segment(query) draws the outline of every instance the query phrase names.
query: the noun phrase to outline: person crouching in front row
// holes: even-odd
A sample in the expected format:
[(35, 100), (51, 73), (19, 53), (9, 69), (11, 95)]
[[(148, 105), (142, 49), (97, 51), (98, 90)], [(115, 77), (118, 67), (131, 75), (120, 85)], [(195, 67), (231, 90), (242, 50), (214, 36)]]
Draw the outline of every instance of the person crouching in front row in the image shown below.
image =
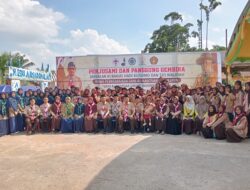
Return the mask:
[(236, 106), (235, 111), (236, 116), (235, 117), (232, 123), (231, 122), (226, 125), (226, 138), (228, 142), (240, 142), (244, 139), (247, 138), (248, 130), (248, 123), (245, 112), (243, 111), (243, 107), (241, 106)]
[(203, 133), (204, 138), (213, 138), (213, 132), (212, 125), (216, 122), (217, 118), (216, 107), (214, 105), (210, 105), (208, 109), (208, 113), (207, 113), (203, 122), (202, 135)]
[(34, 98), (31, 98), (30, 101), (30, 105), (25, 107), (25, 117), (26, 117), (25, 121), (26, 125), (26, 129), (27, 135), (31, 135), (32, 133), (36, 131), (40, 131), (39, 122), (40, 109), (38, 105), (37, 106)]

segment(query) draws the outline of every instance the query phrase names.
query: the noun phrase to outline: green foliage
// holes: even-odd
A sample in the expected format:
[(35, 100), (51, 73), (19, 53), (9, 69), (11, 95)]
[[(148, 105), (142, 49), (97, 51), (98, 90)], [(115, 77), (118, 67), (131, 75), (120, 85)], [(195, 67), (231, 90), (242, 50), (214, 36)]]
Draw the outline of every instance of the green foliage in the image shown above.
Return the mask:
[(195, 35), (195, 33), (190, 34), (190, 28), (194, 25), (191, 23), (187, 23), (183, 25), (179, 23), (174, 23), (177, 21), (183, 22), (182, 17), (179, 13), (173, 12), (165, 16), (164, 20), (166, 21), (171, 20), (171, 24), (169, 25), (167, 24), (163, 25), (158, 29), (154, 31), (152, 36), (151, 38), (152, 42), (147, 44), (144, 50), (144, 52), (152, 53), (161, 52), (166, 52), (183, 51), (187, 51), (191, 49), (188, 43), (190, 41), (188, 41), (191, 36), (191, 35)]
[(25, 65), (30, 64), (30, 62), (26, 57), (25, 55), (21, 55), (20, 53), (18, 53), (13, 54), (5, 52), (0, 55), (0, 67), (1, 77), (1, 81), (3, 81), (7, 67), (10, 66), (23, 68)]
[(226, 47), (218, 45), (213, 45), (213, 49), (212, 47), (211, 51), (225, 51), (226, 49)]
[(210, 15), (216, 8), (222, 4), (220, 1), (214, 0), (208, 0), (209, 4), (210, 5), (205, 5), (202, 3), (200, 3), (200, 9), (203, 10), (204, 10), (206, 17), (206, 50), (208, 50), (208, 27), (210, 19)]

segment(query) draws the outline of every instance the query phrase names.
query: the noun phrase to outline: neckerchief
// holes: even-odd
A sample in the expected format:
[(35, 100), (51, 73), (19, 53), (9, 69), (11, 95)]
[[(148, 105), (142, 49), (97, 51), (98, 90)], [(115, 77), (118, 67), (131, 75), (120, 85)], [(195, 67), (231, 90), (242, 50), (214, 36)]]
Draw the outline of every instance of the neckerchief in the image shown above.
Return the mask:
[(163, 114), (163, 110), (166, 105), (165, 102), (162, 106), (161, 104), (159, 108), (160, 108), (160, 113)]
[(48, 117), (49, 104), (44, 104), (43, 117), (46, 118)]
[(30, 104), (31, 113), (30, 117), (32, 121), (35, 119), (35, 105), (31, 106)]
[(7, 114), (6, 103), (7, 103), (6, 99), (2, 99), (1, 102), (1, 112), (3, 116), (6, 116)]
[(61, 106), (61, 102), (57, 103), (55, 101), (56, 111), (56, 115), (59, 115), (61, 112), (61, 108), (60, 110)]
[(83, 104), (82, 103), (78, 103), (76, 106), (76, 113), (77, 115), (81, 115), (83, 110)]
[(242, 113), (238, 115), (237, 114), (233, 121), (233, 126), (237, 125), (237, 124), (242, 117), (246, 115), (243, 113)]
[(124, 117), (124, 121), (126, 122), (128, 118), (128, 104), (126, 105), (125, 103), (125, 107), (124, 112), (125, 110)]
[(90, 116), (93, 112), (93, 106), (96, 104), (94, 103), (90, 104), (88, 104), (89, 108), (89, 114)]
[(73, 105), (72, 103), (67, 103), (69, 104), (65, 104), (66, 108), (66, 116), (68, 116), (72, 115), (72, 111)]
[(174, 110), (175, 112), (179, 111), (179, 109), (180, 103), (178, 102), (177, 104), (173, 104), (174, 106)]

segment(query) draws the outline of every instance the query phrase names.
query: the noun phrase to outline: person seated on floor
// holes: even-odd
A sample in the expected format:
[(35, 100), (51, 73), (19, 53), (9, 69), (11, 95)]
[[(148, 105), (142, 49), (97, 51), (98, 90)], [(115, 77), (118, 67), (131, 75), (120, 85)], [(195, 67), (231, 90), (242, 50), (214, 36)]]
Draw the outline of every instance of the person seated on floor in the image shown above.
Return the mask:
[(216, 120), (217, 118), (216, 107), (214, 105), (210, 105), (208, 109), (208, 113), (207, 113), (203, 122), (202, 135), (203, 133), (204, 138), (213, 138), (213, 134), (212, 125)]
[(235, 116), (233, 120), (233, 122), (229, 122), (226, 126), (226, 138), (228, 142), (240, 142), (244, 139), (247, 138), (248, 130), (248, 123), (245, 112), (244, 111), (243, 106), (236, 106), (235, 111)]

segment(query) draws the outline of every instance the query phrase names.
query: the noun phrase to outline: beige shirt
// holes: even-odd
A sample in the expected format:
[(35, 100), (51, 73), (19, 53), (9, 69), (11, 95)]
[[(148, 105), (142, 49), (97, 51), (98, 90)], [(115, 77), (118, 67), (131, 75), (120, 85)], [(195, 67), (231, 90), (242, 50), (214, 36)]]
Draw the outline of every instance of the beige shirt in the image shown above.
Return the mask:
[(25, 111), (24, 112), (27, 117), (33, 116), (32, 115), (36, 117), (40, 115), (41, 111), (40, 112), (40, 107), (36, 105), (35, 104), (32, 110), (32, 107), (30, 105), (25, 107)]
[(233, 125), (233, 129), (240, 137), (245, 138), (247, 137), (248, 129), (248, 122), (246, 117), (245, 116), (241, 118), (238, 123), (234, 126)]
[(231, 93), (225, 97), (225, 100), (224, 105), (226, 106), (226, 110), (224, 110), (228, 113), (233, 113), (234, 109), (234, 104), (235, 96)]
[(126, 110), (128, 112), (128, 116), (133, 116), (131, 115), (135, 113), (135, 107), (133, 103), (129, 102), (127, 106), (125, 103), (122, 104), (121, 109), (121, 114), (123, 117), (126, 113)]
[(144, 114), (154, 114), (155, 112), (155, 104), (151, 103), (146, 105), (145, 104), (144, 110)]
[(107, 102), (104, 103), (100, 102), (97, 104), (97, 110), (98, 114), (102, 115), (103, 116), (107, 114), (108, 112), (109, 114), (110, 108), (110, 104)]

